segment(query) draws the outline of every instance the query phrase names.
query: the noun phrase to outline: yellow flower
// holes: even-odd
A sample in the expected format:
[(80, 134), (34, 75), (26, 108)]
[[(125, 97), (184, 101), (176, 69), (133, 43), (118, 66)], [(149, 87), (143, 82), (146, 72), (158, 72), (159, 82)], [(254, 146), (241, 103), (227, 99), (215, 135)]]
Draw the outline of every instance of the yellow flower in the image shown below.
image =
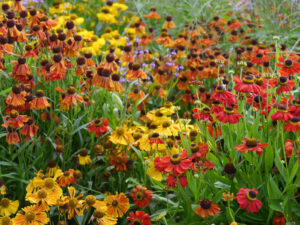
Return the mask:
[(43, 206), (46, 211), (50, 210), (49, 209), (49, 206), (51, 206), (55, 205), (60, 197), (59, 193), (57, 192), (46, 191), (45, 189), (41, 189), (31, 194), (30, 193), (26, 195), (25, 199), (31, 203), (37, 204), (38, 203), (42, 203), (39, 205)]
[(13, 225), (13, 222), (11, 218), (7, 216), (0, 218), (0, 224), (3, 225)]
[(19, 205), (19, 201), (18, 200), (12, 201), (11, 200), (7, 198), (3, 198), (0, 202), (0, 216), (10, 216), (11, 214), (15, 214), (18, 209)]
[(93, 218), (97, 220), (98, 224), (99, 225), (115, 225), (117, 223), (117, 219), (110, 216), (106, 213), (107, 209), (107, 206), (106, 209), (101, 208), (97, 208), (94, 212), (93, 214)]
[(90, 155), (88, 155), (88, 150), (85, 149), (83, 150), (77, 155), (79, 159), (79, 164), (82, 165), (86, 165), (92, 163), (92, 161), (90, 157)]
[(111, 6), (114, 8), (119, 9), (122, 11), (126, 11), (128, 8), (129, 7), (125, 4), (119, 3), (115, 3)]
[(155, 180), (160, 181), (162, 180), (162, 176), (161, 172), (158, 171), (155, 167), (154, 161), (153, 160), (148, 164), (147, 175), (150, 177)]
[(109, 24), (113, 24), (117, 23), (117, 21), (114, 15), (113, 14), (105, 13), (98, 13), (97, 16), (98, 19), (103, 22)]
[(157, 125), (161, 124), (165, 121), (169, 120), (168, 117), (164, 116), (160, 110), (161, 109), (156, 109), (158, 110), (153, 110), (147, 113), (146, 116), (148, 119), (152, 121), (152, 123), (156, 124)]
[(131, 134), (127, 132), (129, 131), (128, 130), (126, 126), (122, 127), (117, 127), (116, 129), (109, 138), (111, 142), (115, 144), (128, 145), (133, 141), (133, 138)]
[(161, 123), (155, 131), (156, 132), (162, 136), (178, 136), (179, 128), (177, 124), (174, 124), (172, 120), (170, 119), (168, 120), (166, 120)]
[(64, 205), (68, 204), (68, 218), (69, 220), (73, 218), (75, 213), (80, 216), (82, 216), (83, 212), (82, 208), (83, 204), (83, 200), (79, 200), (83, 195), (84, 194), (80, 194), (76, 196), (76, 189), (73, 187), (68, 187), (69, 196), (64, 196), (59, 203), (59, 205)]

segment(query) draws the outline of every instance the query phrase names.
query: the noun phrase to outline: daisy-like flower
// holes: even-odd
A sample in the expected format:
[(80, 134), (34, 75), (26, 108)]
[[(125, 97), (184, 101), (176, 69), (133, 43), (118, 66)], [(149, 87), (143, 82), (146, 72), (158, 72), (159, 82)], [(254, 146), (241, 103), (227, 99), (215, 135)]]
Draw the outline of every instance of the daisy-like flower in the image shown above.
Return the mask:
[(95, 219), (97, 221), (98, 225), (115, 225), (117, 222), (117, 218), (112, 217), (108, 215), (106, 211), (107, 211), (107, 207), (104, 208), (106, 209), (101, 208), (97, 208), (94, 212), (92, 216), (92, 219)]
[(30, 117), (29, 116), (27, 123), (26, 121), (24, 127), (20, 130), (20, 134), (21, 134), (27, 137), (33, 137), (37, 134), (39, 127), (37, 126), (33, 123), (33, 119)]
[(19, 201), (17, 200), (13, 201), (7, 198), (2, 198), (0, 202), (0, 215), (3, 216), (10, 216), (11, 214), (15, 214), (18, 209), (19, 205)]
[(262, 202), (259, 200), (257, 198), (258, 191), (254, 188), (250, 190), (251, 189), (246, 189), (242, 187), (237, 194), (235, 198), (238, 202), (242, 210), (247, 208), (248, 212), (258, 212), (262, 206)]
[(223, 85), (219, 85), (215, 90), (212, 95), (211, 98), (212, 99), (215, 101), (219, 101), (219, 103), (224, 104), (227, 106), (235, 105), (237, 102), (237, 100), (234, 95), (230, 92), (226, 90), (225, 89)]
[(40, 90), (37, 90), (36, 94), (36, 98), (33, 99), (30, 103), (30, 108), (32, 109), (39, 110), (47, 108), (51, 106), (46, 98), (45, 96), (44, 98), (44, 91)]
[(242, 116), (239, 112), (233, 109), (232, 107), (228, 106), (222, 112), (218, 113), (216, 117), (220, 122), (224, 123), (228, 123), (232, 124), (237, 123), (241, 120), (240, 119)]
[(129, 204), (129, 200), (124, 193), (119, 193), (121, 194), (116, 193), (115, 195), (109, 195), (105, 200), (105, 202), (107, 206), (107, 210), (106, 212), (109, 216), (114, 217), (122, 217), (128, 210), (130, 206)]
[(260, 52), (256, 53), (258, 52), (253, 52), (251, 60), (251, 63), (257, 65), (263, 65), (264, 62), (269, 61), (269, 57)]
[(111, 165), (115, 166), (116, 171), (126, 171), (127, 167), (126, 166), (126, 162), (127, 164), (128, 158), (124, 151), (120, 154), (116, 151), (118, 150), (114, 150), (110, 156), (109, 155), (110, 163)]
[(104, 201), (101, 201), (97, 200), (95, 196), (93, 195), (87, 195), (85, 199), (84, 201), (83, 199), (82, 206), (82, 211), (87, 210), (91, 207), (95, 208), (96, 209), (100, 209), (104, 211), (108, 210), (107, 209), (106, 204)]
[(290, 122), (285, 125), (285, 130), (288, 131), (295, 132), (300, 131), (300, 117), (298, 116), (294, 116), (290, 121)]
[(145, 207), (149, 205), (149, 202), (152, 202), (152, 191), (146, 189), (148, 188), (144, 187), (140, 186), (142, 185), (137, 185), (136, 188), (134, 188), (131, 194), (130, 194), (133, 199), (135, 204), (139, 207)]
[(5, 121), (8, 117), (8, 119), (3, 125), (2, 123), (2, 127), (7, 127), (5, 128), (11, 127), (15, 129), (18, 128), (23, 127), (25, 122), (26, 122), (30, 119), (25, 115), (19, 115), (18, 111), (13, 109), (12, 111), (11, 109), (9, 116), (5, 116), (4, 119)]
[(73, 187), (68, 187), (69, 196), (66, 196), (62, 197), (60, 201), (58, 201), (58, 205), (61, 205), (60, 210), (64, 208), (65, 205), (69, 206), (68, 207), (67, 212), (68, 210), (68, 219), (70, 220), (74, 217), (74, 213), (75, 213), (80, 216), (83, 214), (82, 207), (83, 200), (78, 200), (84, 195), (82, 194), (78, 194), (80, 195), (76, 196), (76, 189)]
[(47, 215), (43, 206), (37, 204), (37, 205), (28, 206), (19, 211), (16, 216), (13, 220), (14, 225), (19, 225), (30, 224), (41, 225), (48, 224), (50, 220)]
[(3, 225), (13, 225), (13, 221), (10, 217), (6, 216), (2, 217), (0, 217), (0, 224)]
[(39, 204), (47, 211), (49, 210), (49, 206), (52, 206), (56, 204), (58, 199), (60, 198), (60, 195), (58, 193), (54, 192), (49, 192), (43, 189), (41, 189), (33, 193), (29, 193), (27, 194), (25, 199), (31, 203), (35, 204)]
[(145, 14), (145, 18), (150, 19), (159, 20), (161, 18), (159, 14), (157, 13), (156, 8), (152, 7), (150, 10), (150, 13), (146, 15)]
[(188, 183), (187, 182), (187, 177), (184, 175), (174, 176), (173, 174), (169, 174), (168, 179), (167, 177), (166, 182), (168, 186), (168, 187), (173, 188), (175, 188), (177, 184), (177, 180), (178, 181), (181, 187), (186, 187)]
[(209, 152), (209, 148), (207, 144), (204, 144), (200, 142), (198, 144), (194, 143), (192, 143), (190, 147), (193, 154), (191, 157), (192, 161), (194, 159), (198, 159), (205, 158), (206, 154)]
[(76, 89), (75, 89), (74, 85), (70, 85), (67, 90), (67, 93), (62, 89), (58, 87), (55, 89), (63, 94), (63, 97), (61, 101), (61, 108), (64, 110), (69, 110), (69, 109), (77, 106), (78, 104), (78, 102), (83, 103), (83, 97), (80, 95), (76, 93)]
[(63, 171), (63, 175), (59, 177), (58, 181), (59, 185), (63, 186), (62, 187), (73, 184), (75, 181), (74, 174), (74, 170), (72, 169), (70, 169), (68, 170), (64, 172)]
[(164, 156), (161, 158), (157, 157), (154, 162), (155, 162), (155, 168), (162, 172), (167, 173), (173, 172), (175, 176), (185, 173), (187, 169), (188, 169), (192, 166), (192, 162), (191, 159), (188, 158), (188, 154), (187, 151), (184, 151), (180, 154), (174, 154), (171, 156)]
[(89, 132), (94, 132), (96, 133), (96, 137), (105, 133), (108, 132), (108, 128), (107, 127), (109, 124), (108, 120), (105, 118), (106, 119), (101, 118), (96, 120), (95, 120), (91, 122), (91, 123), (88, 127)]
[(142, 79), (142, 80), (147, 78), (147, 74), (141, 69), (141, 65), (138, 63), (133, 63), (132, 65), (130, 64), (128, 65), (131, 65), (129, 69), (129, 70), (126, 75), (126, 78), (131, 81), (137, 80), (138, 79)]
[(80, 165), (84, 165), (91, 164), (92, 162), (92, 161), (89, 154), (88, 155), (88, 151), (87, 149), (83, 149), (77, 156), (78, 156), (79, 162)]
[(271, 119), (274, 121), (280, 120), (279, 121), (287, 122), (293, 118), (293, 115), (289, 112), (285, 106), (281, 105), (280, 104), (277, 108), (277, 112), (275, 112), (275, 113), (271, 115)]
[(150, 216), (146, 213), (143, 211), (137, 211), (134, 213), (135, 212), (130, 212), (129, 215), (129, 217), (127, 217), (127, 220), (131, 221), (130, 225), (151, 225), (151, 223)]
[(286, 77), (285, 76), (281, 76), (276, 83), (277, 83), (278, 87), (279, 86), (276, 92), (277, 94), (278, 95), (282, 93), (289, 92), (291, 92), (293, 89), (293, 87), (296, 87), (296, 84), (294, 80), (290, 80)]
[(175, 22), (174, 24), (172, 16), (166, 16), (162, 29), (172, 29), (176, 27)]
[(252, 93), (256, 93), (256, 94), (260, 92), (261, 90), (260, 86), (255, 83), (254, 80), (253, 76), (246, 76), (241, 80), (237, 77), (234, 78), (234, 80), (236, 83), (235, 87), (233, 88), (238, 92), (247, 93), (251, 92)]
[(260, 141), (255, 138), (243, 138), (243, 143), (244, 144), (235, 146), (235, 149), (240, 152), (244, 153), (248, 153), (248, 151), (255, 151), (259, 157), (260, 156), (263, 154), (263, 148), (264, 148), (268, 147), (268, 143), (265, 143), (261, 144), (258, 142)]
[(210, 200), (206, 199), (204, 199), (198, 202), (198, 203), (200, 207), (196, 208), (195, 213), (203, 218), (208, 218), (209, 216), (213, 216), (213, 217), (220, 212), (220, 208), (219, 208), (218, 204), (214, 203)]
[(299, 73), (300, 73), (300, 63), (296, 62), (296, 59), (292, 58), (285, 60), (281, 57), (279, 57), (279, 62), (281, 62), (276, 64), (277, 67), (281, 67), (280, 74), (284, 76), (288, 76), (293, 75)]
[(25, 103), (26, 97), (25, 99), (26, 93), (22, 87), (21, 85), (17, 84), (12, 87), (12, 91), (10, 93), (7, 97), (5, 101), (7, 104), (12, 106), (15, 107), (23, 106)]
[(213, 121), (213, 117), (210, 114), (210, 109), (206, 107), (204, 107), (204, 108), (200, 110), (195, 108), (191, 111), (193, 111), (193, 118), (200, 120)]
[(116, 129), (109, 138), (111, 142), (115, 144), (128, 145), (133, 141), (133, 137), (132, 136), (128, 131), (127, 126), (122, 126), (124, 127), (117, 127)]
[(6, 142), (10, 145), (14, 145), (20, 142), (20, 139), (18, 134), (15, 128), (14, 129), (12, 125), (9, 125), (9, 127), (7, 129), (8, 132), (6, 136)]

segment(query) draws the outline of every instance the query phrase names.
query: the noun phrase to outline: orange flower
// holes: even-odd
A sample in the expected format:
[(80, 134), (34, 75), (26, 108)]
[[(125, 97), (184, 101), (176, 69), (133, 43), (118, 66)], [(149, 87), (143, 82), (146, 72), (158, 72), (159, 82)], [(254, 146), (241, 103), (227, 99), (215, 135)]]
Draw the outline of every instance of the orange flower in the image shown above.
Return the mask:
[(172, 19), (172, 16), (167, 16), (165, 21), (163, 25), (163, 29), (172, 29), (176, 27), (176, 26)]
[(64, 61), (61, 55), (59, 54), (55, 54), (53, 57), (54, 64), (51, 66), (50, 71), (51, 73), (58, 74), (65, 73), (66, 71), (66, 69)]
[(45, 211), (45, 208), (41, 205), (37, 205), (28, 206), (19, 211), (13, 221), (15, 225), (26, 225), (30, 224), (39, 225), (48, 224), (50, 220), (49, 219), (44, 211)]
[(18, 143), (19, 141), (20, 143), (20, 139), (17, 132), (16, 133), (16, 129), (15, 129), (10, 125), (8, 128), (8, 132), (6, 138), (6, 142), (10, 145), (14, 145)]
[(112, 217), (122, 217), (128, 210), (130, 206), (129, 204), (129, 200), (124, 193), (119, 193), (121, 194), (116, 193), (116, 195), (109, 195), (105, 200), (107, 207), (107, 214)]
[(37, 90), (36, 93), (36, 98), (31, 101), (30, 104), (31, 109), (39, 110), (47, 108), (51, 106), (48, 101), (44, 96), (44, 92), (41, 90)]
[(62, 93), (63, 93), (63, 99), (61, 101), (61, 108), (64, 110), (69, 110), (70, 106), (72, 108), (76, 106), (77, 106), (77, 101), (81, 103), (83, 103), (83, 97), (80, 95), (75, 93), (76, 89), (75, 89), (74, 85), (70, 85), (67, 90), (67, 94), (64, 93), (66, 92), (62, 89), (58, 87), (55, 89), (58, 91)]
[(101, 62), (99, 66), (101, 68), (109, 70), (112, 74), (112, 72), (117, 72), (119, 69), (119, 67), (115, 61), (114, 62), (115, 58), (114, 55), (111, 53), (110, 53), (106, 55), (106, 61)]
[(4, 119), (5, 120), (9, 117), (9, 118), (3, 125), (2, 123), (2, 127), (6, 127), (6, 128), (10, 126), (15, 129), (18, 128), (19, 128), (24, 126), (24, 122), (26, 122), (28, 121), (28, 117), (25, 115), (19, 115), (18, 111), (17, 111), (13, 109), (13, 110), (10, 111), (10, 115), (8, 116), (5, 116)]
[(203, 218), (208, 218), (210, 216), (214, 216), (220, 212), (220, 208), (219, 208), (218, 204), (214, 203), (211, 201), (207, 199), (202, 199), (204, 200), (199, 201), (199, 207), (195, 211), (195, 213)]
[(114, 150), (110, 156), (109, 155), (110, 160), (110, 164), (114, 166), (115, 166), (116, 171), (126, 171), (127, 167), (126, 169), (126, 163), (128, 159), (128, 158), (125, 153), (126, 152), (122, 152), (122, 155), (118, 154), (117, 150)]
[(44, 189), (39, 189), (39, 190), (33, 193), (27, 193), (26, 198), (26, 200), (32, 203), (36, 204), (41, 203), (40, 205), (47, 211), (51, 208), (48, 207), (51, 206), (56, 205), (57, 201), (60, 197), (56, 192), (51, 192), (47, 191)]
[(129, 70), (126, 75), (126, 78), (131, 81), (133, 81), (137, 79), (146, 79), (147, 77), (146, 73), (142, 70), (140, 64), (136, 63), (132, 63), (134, 64), (129, 65)]
[(21, 85), (17, 84), (12, 87), (12, 90), (7, 97), (5, 101), (6, 103), (7, 104), (15, 107), (22, 106), (25, 104), (25, 96), (26, 94), (24, 90), (23, 90)]
[(65, 208), (65, 206), (67, 207), (68, 215), (68, 220), (70, 220), (74, 217), (74, 213), (75, 213), (80, 216), (83, 214), (82, 208), (83, 202), (83, 200), (77, 200), (83, 196), (83, 194), (78, 194), (80, 195), (76, 196), (76, 189), (73, 187), (68, 187), (69, 195), (70, 196), (64, 196), (59, 202), (58, 200), (58, 205), (61, 205), (60, 210), (62, 212), (64, 212)]
[(24, 127), (20, 130), (20, 134), (21, 134), (27, 137), (33, 137), (37, 134), (39, 127), (37, 126), (33, 123), (33, 120), (30, 116), (27, 122), (26, 121)]
[(73, 169), (69, 169), (69, 170), (64, 172), (63, 174), (58, 180), (59, 185), (63, 186), (63, 187), (67, 185), (73, 184), (75, 181), (74, 175), (74, 171)]
[(145, 18), (150, 19), (159, 20), (161, 18), (159, 14), (157, 13), (156, 8), (154, 8), (154, 7), (150, 9), (150, 13), (146, 15), (145, 14)]

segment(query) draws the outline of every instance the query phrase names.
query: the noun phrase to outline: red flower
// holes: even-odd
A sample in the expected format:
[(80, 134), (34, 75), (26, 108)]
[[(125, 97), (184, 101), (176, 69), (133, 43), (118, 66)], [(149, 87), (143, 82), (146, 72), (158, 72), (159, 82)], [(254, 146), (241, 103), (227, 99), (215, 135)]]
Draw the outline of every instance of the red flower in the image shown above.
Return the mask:
[(294, 150), (294, 144), (292, 140), (288, 139), (287, 139), (285, 143), (285, 152), (287, 157), (290, 158), (292, 154), (292, 153)]
[(173, 171), (174, 175), (177, 176), (177, 175), (185, 173), (187, 169), (188, 169), (191, 167), (192, 163), (191, 159), (188, 158), (188, 154), (187, 151), (184, 151), (180, 154), (175, 154), (171, 156), (163, 156), (161, 159), (157, 158), (155, 160), (155, 168), (156, 168), (160, 171), (165, 173), (169, 173)]
[(195, 108), (192, 111), (195, 113), (191, 116), (193, 116), (193, 118), (200, 120), (206, 120), (213, 121), (213, 118), (210, 114), (210, 109), (206, 107), (200, 110)]
[(252, 57), (251, 59), (251, 63), (257, 65), (263, 65), (264, 62), (269, 61), (269, 57), (264, 55), (262, 54), (264, 53), (258, 52), (259, 53), (254, 52)]
[(16, 132), (16, 128), (15, 130), (11, 125), (8, 128), (8, 132), (6, 138), (6, 142), (10, 145), (14, 145), (18, 143), (19, 141), (20, 143), (20, 139), (18, 133)]
[(233, 108), (228, 106), (228, 107), (225, 108), (224, 111), (221, 112), (217, 114), (216, 118), (221, 122), (224, 123), (229, 123), (234, 124), (232, 123), (237, 123), (239, 122), (242, 115), (239, 114), (238, 111), (234, 110)]
[(201, 169), (204, 174), (207, 170), (212, 170), (214, 167), (216, 165), (208, 160), (203, 161), (205, 162), (201, 161), (197, 161), (193, 163), (192, 170), (196, 172), (200, 171)]
[(286, 223), (286, 222), (285, 218), (283, 214), (279, 212), (276, 212), (275, 216), (272, 223), (274, 225), (285, 225)]
[(131, 212), (129, 214), (130, 217), (127, 217), (127, 220), (131, 221), (130, 225), (151, 225), (151, 221), (149, 215), (143, 211), (136, 211), (135, 213)]
[(276, 92), (278, 95), (285, 92), (291, 92), (293, 90), (292, 87), (296, 87), (296, 84), (294, 80), (290, 80), (286, 77), (285, 76), (281, 76), (277, 82), (277, 86), (279, 86), (279, 87)]
[(188, 185), (187, 181), (187, 177), (185, 175), (181, 175), (177, 176), (177, 177), (172, 174), (169, 174), (168, 178), (166, 180), (168, 187), (175, 188), (177, 183), (177, 179), (178, 180), (181, 187), (186, 187)]
[(108, 128), (107, 127), (109, 124), (108, 120), (105, 117), (104, 121), (103, 118), (101, 118), (99, 119), (91, 122), (91, 123), (88, 127), (89, 132), (94, 132), (96, 133), (96, 137), (105, 133), (108, 132)]
[(34, 124), (32, 118), (28, 118), (30, 119), (26, 122), (25, 123), (24, 127), (20, 130), (20, 134), (21, 134), (27, 137), (33, 137), (37, 134), (39, 127)]
[(230, 92), (224, 89), (225, 88), (221, 85), (219, 85), (212, 94), (211, 99), (215, 101), (217, 100), (218, 101), (222, 104), (223, 104), (227, 106), (235, 105), (237, 102), (237, 100), (234, 95)]
[(148, 188), (144, 187), (140, 186), (142, 185), (137, 185), (136, 188), (134, 188), (132, 193), (130, 194), (133, 199), (135, 204), (139, 207), (147, 207), (149, 204), (149, 202), (152, 202), (152, 191), (146, 189)]
[(234, 78), (234, 80), (236, 83), (235, 87), (234, 88), (237, 92), (241, 92), (246, 93), (250, 92), (255, 93), (260, 93), (261, 89), (260, 86), (255, 83), (254, 80), (253, 76), (246, 76), (241, 80), (237, 77)]
[(258, 212), (259, 210), (262, 206), (262, 202), (259, 200), (257, 198), (258, 191), (254, 188), (252, 190), (243, 188), (241, 188), (237, 194), (235, 198), (238, 202), (242, 210), (247, 208), (248, 212)]
[(285, 130), (288, 131), (295, 132), (300, 131), (300, 117), (296, 116), (294, 116), (289, 123), (285, 125)]
[(195, 159), (205, 158), (207, 153), (209, 152), (209, 148), (207, 144), (204, 144), (200, 142), (201, 143), (195, 144), (191, 144), (191, 150), (193, 154), (192, 154), (191, 158), (192, 160)]
[(293, 115), (287, 110), (285, 106), (281, 105), (279, 105), (277, 109), (277, 112), (271, 115), (271, 119), (274, 121), (278, 121), (276, 120), (287, 122), (293, 118)]
[(2, 127), (6, 127), (6, 128), (10, 126), (15, 129), (18, 128), (19, 128), (24, 126), (24, 122), (26, 122), (28, 121), (28, 117), (25, 115), (19, 115), (18, 111), (17, 111), (13, 109), (13, 110), (10, 111), (10, 115), (9, 116), (5, 116), (4, 119), (5, 121), (8, 117), (8, 119), (3, 125), (2, 123)]
[(212, 106), (210, 111), (212, 112), (210, 113), (214, 113), (216, 114), (222, 111), (223, 111), (223, 107), (220, 105), (220, 101), (219, 100), (215, 100), (212, 102)]
[(297, 73), (300, 73), (300, 63), (298, 63), (297, 64), (296, 59), (292, 58), (285, 60), (281, 57), (280, 56), (279, 61), (283, 64), (277, 63), (276, 65), (277, 67), (281, 67), (280, 74), (284, 76), (288, 76), (293, 75)]
[(198, 202), (200, 203), (198, 203), (200, 207), (196, 208), (195, 213), (203, 218), (208, 218), (210, 216), (214, 216), (220, 212), (220, 209), (218, 205), (219, 204), (213, 203), (211, 200), (205, 199), (202, 200)]
[(257, 155), (259, 156), (263, 154), (263, 148), (264, 148), (268, 147), (268, 143), (262, 143), (264, 144), (257, 143), (260, 141), (255, 138), (243, 138), (243, 143), (244, 144), (235, 146), (236, 150), (243, 153), (248, 153), (248, 151), (256, 151)]
[(289, 111), (295, 116), (300, 116), (300, 101), (298, 100), (294, 100), (293, 103), (295, 104), (291, 105), (290, 104)]

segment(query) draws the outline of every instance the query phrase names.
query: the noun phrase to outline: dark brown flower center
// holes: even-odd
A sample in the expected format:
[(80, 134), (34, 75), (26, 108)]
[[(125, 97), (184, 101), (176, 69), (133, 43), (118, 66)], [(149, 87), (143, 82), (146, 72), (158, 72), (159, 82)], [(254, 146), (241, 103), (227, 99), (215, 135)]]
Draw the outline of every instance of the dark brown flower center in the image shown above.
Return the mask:
[(201, 208), (206, 210), (210, 209), (211, 205), (211, 201), (207, 199), (202, 199), (204, 200), (200, 201), (200, 204)]
[(36, 217), (36, 216), (35, 212), (31, 211), (26, 213), (25, 214), (25, 218), (26, 222), (30, 222), (30, 223), (34, 221)]
[(112, 202), (112, 206), (115, 207), (117, 207), (119, 203), (118, 202), (117, 200), (113, 200)]
[(10, 200), (7, 198), (3, 198), (0, 202), (0, 206), (4, 207), (2, 208), (7, 208), (10, 204)]
[(252, 138), (247, 138), (246, 142), (246, 146), (250, 148), (256, 147), (258, 143), (257, 140), (258, 139)]
[(175, 164), (179, 164), (181, 162), (181, 158), (179, 154), (173, 154), (170, 159), (171, 163), (177, 165)]
[(141, 201), (142, 200), (144, 199), (144, 193), (142, 192), (137, 192), (136, 194), (136, 198)]

